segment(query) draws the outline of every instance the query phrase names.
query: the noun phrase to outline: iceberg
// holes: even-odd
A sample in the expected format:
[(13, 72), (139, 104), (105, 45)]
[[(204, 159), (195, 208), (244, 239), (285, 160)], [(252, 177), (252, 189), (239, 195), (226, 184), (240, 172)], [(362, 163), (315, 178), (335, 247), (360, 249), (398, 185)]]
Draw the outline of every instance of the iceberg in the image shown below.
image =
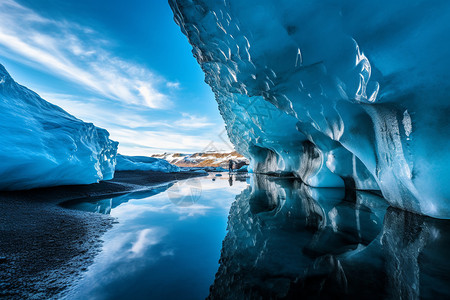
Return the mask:
[(1, 64), (0, 67), (0, 190), (18, 190), (69, 184), (89, 184), (104, 180), (113, 179), (118, 143), (109, 139), (109, 133), (105, 130), (97, 127), (90, 123), (86, 123), (69, 114), (59, 107), (47, 102), (34, 92), (16, 83)]
[(268, 0), (239, 1), (235, 0), (215, 1), (169, 0), (175, 20), (193, 47), (193, 53), (205, 74), (205, 81), (211, 86), (226, 124), (228, 135), (238, 151), (251, 160), (250, 169), (258, 173), (291, 173), (312, 187), (342, 187), (364, 190), (379, 190), (392, 206), (439, 218), (450, 218), (450, 123), (447, 118), (450, 112), (448, 69), (450, 65), (450, 42), (446, 37), (450, 29), (450, 2), (418, 0), (411, 4), (403, 1), (335, 0), (316, 1)]
[(169, 163), (166, 160), (152, 157), (140, 156), (127, 156), (119, 154), (117, 156), (117, 163), (115, 169), (118, 171), (129, 171), (133, 170), (152, 171), (156, 171), (168, 173), (175, 172), (180, 172), (180, 168), (177, 166)]

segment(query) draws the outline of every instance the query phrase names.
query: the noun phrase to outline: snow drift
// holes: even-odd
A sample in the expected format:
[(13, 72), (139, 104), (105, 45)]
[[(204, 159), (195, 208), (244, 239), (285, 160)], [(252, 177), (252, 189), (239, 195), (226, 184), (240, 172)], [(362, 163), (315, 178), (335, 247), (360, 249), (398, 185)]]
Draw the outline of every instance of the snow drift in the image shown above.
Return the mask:
[(177, 166), (171, 164), (165, 160), (152, 157), (140, 156), (128, 156), (117, 154), (117, 164), (115, 169), (118, 171), (139, 170), (146, 171), (156, 171), (168, 173), (173, 172), (180, 172), (180, 168)]
[(226, 1), (190, 0), (169, 0), (175, 20), (193, 47), (193, 53), (206, 75), (206, 81), (214, 92), (230, 138), (238, 151), (251, 159), (251, 168), (256, 172), (291, 172), (313, 187), (348, 187), (360, 189), (379, 189), (393, 206), (436, 217), (450, 218), (450, 123), (447, 118), (450, 112), (448, 69), (450, 65), (450, 41), (447, 37), (450, 30), (450, 2), (418, 0), (408, 4), (403, 1), (339, 0), (314, 1), (272, 0)]
[(70, 184), (88, 184), (113, 178), (115, 162), (118, 143), (109, 139), (109, 134), (106, 130), (96, 127), (90, 123), (86, 123), (72, 116), (57, 106), (51, 104), (32, 91), (16, 83), (1, 64), (0, 67), (0, 190), (14, 190)]

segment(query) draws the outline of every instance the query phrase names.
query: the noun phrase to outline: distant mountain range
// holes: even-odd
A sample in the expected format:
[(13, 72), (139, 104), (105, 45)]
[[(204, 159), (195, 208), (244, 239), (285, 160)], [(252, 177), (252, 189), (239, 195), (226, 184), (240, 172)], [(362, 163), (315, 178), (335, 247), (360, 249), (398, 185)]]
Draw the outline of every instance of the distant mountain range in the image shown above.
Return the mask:
[(233, 160), (235, 162), (234, 167), (236, 169), (249, 164), (249, 160), (237, 152), (235, 151), (229, 153), (211, 152), (204, 152), (191, 154), (173, 153), (155, 154), (151, 156), (153, 157), (167, 160), (170, 163), (180, 167), (221, 167), (228, 170), (228, 165), (230, 160)]

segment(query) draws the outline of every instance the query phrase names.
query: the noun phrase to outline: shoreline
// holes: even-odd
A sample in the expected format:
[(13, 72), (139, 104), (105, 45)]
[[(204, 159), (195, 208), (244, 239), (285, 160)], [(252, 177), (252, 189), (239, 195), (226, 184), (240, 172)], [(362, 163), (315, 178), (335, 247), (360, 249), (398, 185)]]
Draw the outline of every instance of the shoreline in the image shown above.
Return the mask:
[(114, 178), (108, 181), (88, 185), (62, 186), (19, 191), (0, 191), (0, 298), (15, 299), (47, 299), (63, 297), (70, 287), (80, 279), (101, 249), (103, 234), (112, 227), (115, 219), (107, 215), (64, 208), (58, 204), (66, 201), (92, 197), (111, 196), (129, 193), (135, 191), (155, 188), (159, 185), (204, 175), (192, 172), (169, 173), (142, 171), (117, 171)]

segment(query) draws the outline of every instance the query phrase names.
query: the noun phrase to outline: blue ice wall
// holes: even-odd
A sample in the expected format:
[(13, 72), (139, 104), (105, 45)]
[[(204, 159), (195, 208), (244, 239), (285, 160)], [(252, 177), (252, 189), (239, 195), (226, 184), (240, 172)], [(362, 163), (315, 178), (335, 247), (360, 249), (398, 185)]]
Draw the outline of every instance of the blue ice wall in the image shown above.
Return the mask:
[(109, 139), (109, 134), (106, 130), (96, 127), (90, 123), (86, 123), (72, 116), (57, 106), (50, 104), (32, 91), (16, 83), (7, 72), (4, 67), (0, 64), (0, 190), (16, 190), (70, 184), (87, 184), (113, 178), (118, 143)]
[(230, 138), (238, 150), (251, 159), (253, 169), (257, 172), (291, 172), (313, 187), (347, 186), (362, 189), (379, 189), (392, 205), (431, 216), (445, 218), (450, 218), (450, 122), (448, 118), (450, 111), (450, 83), (448, 72), (450, 65), (450, 1), (326, 0), (322, 1), (250, 0), (245, 1), (169, 0), (175, 19), (193, 47), (193, 53), (205, 73), (205, 79), (214, 92)]

